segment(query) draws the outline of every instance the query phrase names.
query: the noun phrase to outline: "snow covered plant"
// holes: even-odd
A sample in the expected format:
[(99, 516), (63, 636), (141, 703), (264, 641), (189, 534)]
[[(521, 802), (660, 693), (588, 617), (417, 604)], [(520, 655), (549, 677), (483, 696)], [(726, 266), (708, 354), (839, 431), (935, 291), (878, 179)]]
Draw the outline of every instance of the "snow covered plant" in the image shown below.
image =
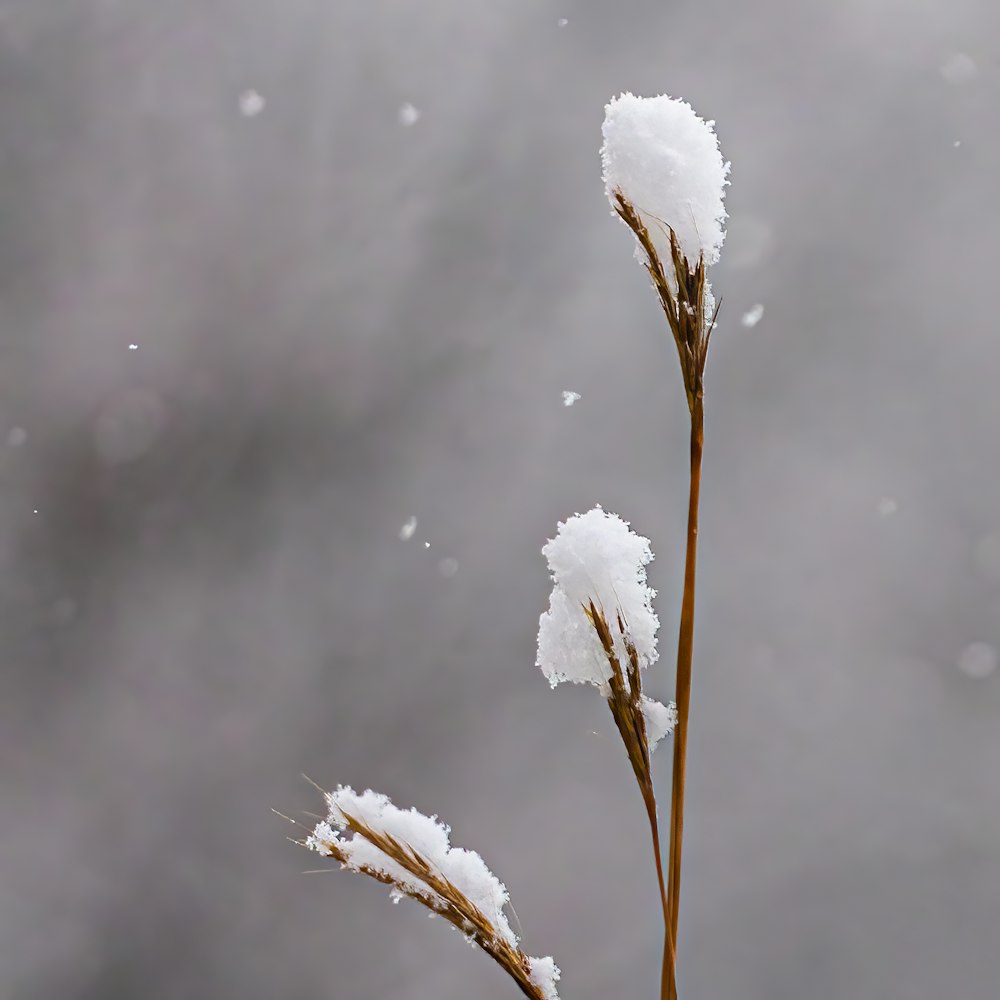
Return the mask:
[(522, 951), (503, 909), (509, 901), (508, 892), (476, 852), (450, 846), (450, 828), (414, 809), (400, 810), (387, 797), (369, 790), (361, 794), (343, 786), (325, 795), (329, 813), (304, 842), (305, 846), (337, 861), (345, 868), (367, 875), (391, 886), (394, 901), (405, 896), (416, 900), (448, 921), (490, 956), (514, 979), (524, 995), (537, 1000), (558, 1000), (555, 984), (560, 974), (551, 957), (532, 958)]
[(543, 548), (554, 584), (548, 611), (540, 619), (537, 663), (553, 687), (564, 681), (594, 685), (606, 699), (624, 744), (645, 805), (650, 827), (665, 930), (664, 958), (661, 994), (665, 996), (675, 962), (669, 904), (663, 876), (657, 810), (649, 758), (659, 741), (674, 730), (677, 719), (675, 704), (666, 706), (642, 694), (642, 671), (657, 660), (656, 635), (660, 623), (650, 604), (655, 592), (647, 585), (645, 567), (653, 557), (648, 539), (631, 532), (627, 523), (598, 507), (559, 524), (556, 537)]
[(641, 672), (657, 660), (656, 633), (660, 623), (650, 604), (655, 592), (647, 585), (645, 567), (653, 558), (648, 540), (632, 532), (626, 522), (598, 507), (560, 523), (556, 535), (543, 549), (554, 583), (549, 609), (540, 619), (537, 664), (553, 687), (564, 681), (595, 686), (608, 701), (645, 798), (655, 806), (649, 771), (649, 756), (660, 740), (674, 730), (674, 710), (642, 695)]
[(601, 154), (606, 192), (613, 209), (636, 238), (636, 255), (649, 274), (677, 348), (690, 416), (690, 483), (685, 571), (677, 656), (675, 729), (663, 971), (661, 991), (662, 1000), (675, 1000), (677, 993), (675, 973), (687, 747), (693, 644), (696, 555), (700, 477), (704, 439), (703, 384), (708, 348), (718, 312), (707, 277), (707, 267), (717, 261), (725, 234), (724, 196), (730, 165), (722, 159), (712, 122), (701, 119), (686, 102), (665, 96), (644, 99), (626, 92), (606, 105)]
[[(643, 99), (626, 93), (607, 105), (601, 149), (606, 190), (615, 212), (635, 235), (637, 255), (649, 274), (677, 348), (691, 420), (690, 483), (686, 561), (677, 657), (676, 706), (653, 701), (642, 692), (643, 673), (657, 661), (657, 620), (645, 571), (653, 556), (648, 540), (630, 530), (628, 523), (599, 507), (566, 519), (543, 549), (554, 584), (548, 610), (540, 617), (537, 663), (553, 687), (562, 682), (594, 685), (608, 703), (641, 792), (650, 825), (665, 930), (660, 1000), (676, 1000), (675, 973), (687, 730), (690, 699), (698, 504), (703, 436), (703, 375), (716, 310), (705, 272), (718, 257), (724, 234), (723, 198), (729, 166), (723, 162), (711, 122), (702, 121), (686, 103), (666, 97)], [(394, 899), (409, 897), (440, 915), (496, 961), (512, 977), (522, 993), (533, 1000), (556, 1000), (559, 971), (551, 958), (531, 958), (521, 948), (506, 916), (507, 890), (475, 852), (450, 846), (448, 826), (415, 810), (400, 810), (382, 794), (341, 786), (324, 794), (329, 814), (299, 844), (390, 887)], [(667, 885), (663, 873), (651, 757), (659, 741), (672, 732), (675, 736)]]

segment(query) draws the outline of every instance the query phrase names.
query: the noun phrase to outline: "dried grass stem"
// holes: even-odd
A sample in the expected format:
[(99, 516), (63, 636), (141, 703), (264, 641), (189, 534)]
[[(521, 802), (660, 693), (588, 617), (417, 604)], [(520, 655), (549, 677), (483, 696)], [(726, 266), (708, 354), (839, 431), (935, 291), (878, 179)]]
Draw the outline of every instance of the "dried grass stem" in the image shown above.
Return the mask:
[(676, 960), (668, 894), (664, 882), (656, 802), (650, 764), (650, 753), (642, 705), (641, 673), (638, 655), (621, 615), (617, 615), (617, 626), (628, 656), (628, 670), (623, 672), (608, 623), (603, 611), (591, 601), (584, 609), (600, 640), (611, 670), (608, 703), (614, 720), (621, 735), (641, 793), (649, 821), (665, 931), (663, 965), (661, 977), (661, 998), (665, 999), (669, 991)]
[(677, 348), (691, 420), (690, 484), (684, 585), (678, 643), (676, 688), (677, 722), (675, 726), (668, 871), (662, 1000), (677, 1000), (676, 955), (684, 813), (687, 745), (692, 669), (699, 492), (704, 436), (703, 413), (704, 373), (711, 334), (716, 322), (718, 304), (710, 317), (706, 315), (706, 265), (702, 254), (694, 265), (682, 254), (675, 231), (668, 226), (670, 251), (669, 271), (664, 266), (642, 215), (620, 190), (614, 192), (615, 211), (633, 232), (645, 257), (644, 263), (660, 301)]

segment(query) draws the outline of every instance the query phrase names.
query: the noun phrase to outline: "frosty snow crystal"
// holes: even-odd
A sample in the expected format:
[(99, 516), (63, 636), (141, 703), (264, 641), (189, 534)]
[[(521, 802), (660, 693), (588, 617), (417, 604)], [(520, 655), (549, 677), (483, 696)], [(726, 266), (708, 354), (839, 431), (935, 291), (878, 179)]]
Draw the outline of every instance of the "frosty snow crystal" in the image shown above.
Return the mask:
[[(606, 692), (610, 674), (607, 657), (584, 610), (591, 600), (611, 618), (620, 610), (638, 654), (643, 669), (657, 659), (656, 636), (659, 622), (650, 604), (655, 592), (646, 584), (646, 566), (653, 558), (648, 539), (633, 533), (626, 522), (597, 506), (585, 514), (578, 514), (559, 524), (557, 534), (543, 548), (554, 583), (549, 609), (540, 619), (537, 663), (553, 687), (561, 682), (590, 683)], [(621, 662), (628, 658), (621, 635), (615, 640)]]
[(693, 264), (703, 253), (706, 264), (716, 263), (725, 235), (723, 226), (726, 216), (723, 201), (730, 165), (723, 161), (712, 122), (701, 119), (686, 102), (663, 95), (646, 99), (626, 92), (606, 105), (601, 154), (606, 192), (614, 207), (614, 192), (619, 191), (634, 205), (653, 238), (654, 245), (663, 261), (670, 261), (670, 230), (675, 231), (682, 254)]
[[(673, 730), (674, 709), (642, 695), (640, 673), (657, 659), (656, 633), (660, 623), (650, 604), (655, 593), (647, 584), (645, 567), (653, 558), (648, 539), (634, 533), (621, 518), (598, 507), (559, 523), (557, 534), (543, 549), (554, 583), (549, 608), (540, 618), (537, 663), (553, 688), (562, 682), (593, 684), (610, 703), (617, 723), (619, 710), (628, 729), (639, 727), (638, 737), (651, 753), (659, 741)], [(621, 674), (622, 691), (616, 691), (616, 670)], [(623, 666), (633, 662), (635, 677)], [(642, 762), (641, 770), (648, 769), (648, 760)], [(639, 748), (640, 759), (646, 749)]]

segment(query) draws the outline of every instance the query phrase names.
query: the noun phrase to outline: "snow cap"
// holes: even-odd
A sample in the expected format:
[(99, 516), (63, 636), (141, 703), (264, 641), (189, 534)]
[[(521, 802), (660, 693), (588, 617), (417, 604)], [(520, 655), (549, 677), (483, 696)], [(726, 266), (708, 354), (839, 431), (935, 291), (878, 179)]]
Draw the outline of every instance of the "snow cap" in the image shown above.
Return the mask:
[(618, 189), (641, 215), (667, 272), (671, 272), (669, 228), (675, 232), (683, 255), (693, 267), (702, 253), (706, 264), (716, 263), (725, 236), (724, 223), (727, 216), (723, 202), (730, 164), (722, 159), (713, 122), (701, 119), (687, 102), (664, 95), (644, 99), (627, 92), (606, 105), (601, 153), (606, 191), (614, 208), (614, 191)]
[(529, 973), (531, 981), (540, 991), (545, 1000), (559, 1000), (555, 983), (560, 979), (560, 970), (551, 957), (534, 958), (529, 958)]
[(643, 695), (641, 699), (641, 708), (645, 723), (647, 739), (651, 753), (655, 750), (656, 746), (664, 737), (673, 733), (677, 722), (677, 714), (675, 702), (671, 702), (667, 705)]
[(424, 882), (359, 834), (343, 840), (336, 831), (348, 830), (346, 814), (362, 822), (372, 831), (389, 836), (412, 849), (472, 902), (496, 929), (500, 938), (516, 948), (516, 938), (503, 910), (509, 900), (506, 888), (489, 869), (478, 853), (450, 846), (450, 828), (432, 816), (424, 815), (415, 809), (403, 810), (394, 805), (387, 796), (370, 790), (359, 794), (348, 786), (341, 786), (326, 795), (329, 814), (325, 822), (319, 823), (306, 844), (322, 854), (329, 854), (324, 843), (335, 842), (343, 856), (347, 867), (357, 871), (367, 868), (382, 873), (410, 892), (432, 903), (440, 902), (438, 895)]
[(584, 610), (592, 602), (607, 618), (623, 670), (628, 662), (628, 654), (618, 628), (617, 617), (620, 612), (643, 669), (657, 659), (656, 634), (659, 623), (650, 603), (655, 593), (647, 584), (645, 567), (653, 558), (649, 540), (631, 531), (627, 522), (598, 506), (559, 523), (557, 533), (543, 548), (554, 584), (548, 612), (541, 614), (536, 662), (553, 687), (562, 681), (593, 684), (606, 693), (611, 669), (597, 633)]
[(317, 824), (304, 845), (324, 856), (336, 856), (348, 869), (369, 874), (376, 873), (391, 880), (394, 902), (407, 895), (418, 897), (433, 909), (444, 910), (448, 904), (433, 888), (360, 834), (350, 830), (349, 817), (361, 823), (372, 833), (391, 838), (405, 850), (418, 856), (429, 865), (432, 872), (448, 883), (477, 908), (496, 932), (496, 939), (513, 949), (527, 961), (530, 980), (544, 1000), (559, 1000), (556, 988), (560, 973), (552, 958), (523, 956), (504, 910), (510, 899), (505, 886), (490, 870), (477, 852), (450, 846), (450, 828), (433, 816), (428, 816), (414, 809), (401, 810), (385, 795), (369, 790), (359, 794), (349, 787), (343, 785), (325, 795), (329, 812), (326, 819)]

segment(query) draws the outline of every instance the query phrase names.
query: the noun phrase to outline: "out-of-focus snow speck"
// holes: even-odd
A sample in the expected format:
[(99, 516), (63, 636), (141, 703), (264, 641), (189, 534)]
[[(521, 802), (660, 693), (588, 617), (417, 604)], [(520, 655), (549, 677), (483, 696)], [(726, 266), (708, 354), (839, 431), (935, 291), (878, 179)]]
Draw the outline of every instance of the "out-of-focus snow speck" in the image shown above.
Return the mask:
[(727, 266), (732, 269), (746, 269), (759, 264), (770, 255), (775, 242), (772, 226), (761, 218), (746, 215), (740, 218), (738, 226), (734, 226), (727, 234), (726, 247)]
[(446, 578), (454, 577), (457, 574), (459, 566), (458, 561), (452, 557), (446, 557), (439, 560), (438, 567), (440, 574)]
[(406, 102), (398, 109), (398, 120), (400, 124), (405, 127), (413, 127), (421, 116), (421, 112), (411, 102)]
[(898, 512), (898, 503), (894, 498), (886, 496), (881, 498), (878, 502), (877, 507), (878, 514), (883, 517), (888, 517)]
[(417, 519), (415, 516), (411, 516), (402, 526), (399, 530), (399, 538), (405, 541), (411, 539), (417, 527)]
[(135, 343), (131, 343), (127, 346), (130, 351), (134, 351), (138, 350), (138, 344)]
[(423, 544), (425, 549), (429, 549), (431, 547), (431, 543), (429, 541), (425, 541)]
[(757, 303), (748, 310), (742, 315), (741, 322), (744, 327), (751, 328), (758, 324), (764, 313), (764, 307), (762, 303)]
[(50, 619), (52, 624), (58, 627), (62, 627), (70, 624), (77, 616), (77, 603), (71, 598), (65, 597), (56, 601), (52, 606), (50, 610)]
[(112, 395), (106, 402), (97, 416), (93, 431), (96, 450), (101, 460), (109, 466), (137, 459), (150, 450), (167, 424), (167, 411), (162, 399), (155, 391), (142, 387), (128, 387)]
[(566, 407), (570, 407), (581, 398), (580, 394), (574, 391), (568, 390), (564, 390), (562, 393), (563, 405)]
[(557, 27), (564, 27), (568, 25), (568, 19), (564, 17), (557, 20)]
[(15, 426), (8, 432), (7, 442), (10, 447), (14, 448), (18, 448), (24, 445), (28, 438), (27, 432), (19, 426)]
[(953, 143), (953, 147), (958, 149), (961, 145), (961, 140), (955, 140)]
[(976, 544), (974, 558), (979, 571), (985, 576), (1000, 582), (1000, 528), (981, 537)]
[(265, 106), (265, 100), (262, 95), (253, 89), (246, 89), (239, 96), (239, 108), (242, 115), (248, 118), (254, 117), (261, 113)]
[(947, 83), (954, 85), (962, 84), (974, 78), (978, 72), (977, 64), (971, 56), (963, 52), (955, 52), (948, 56), (942, 63), (940, 67), (940, 74)]
[(963, 649), (958, 660), (959, 669), (967, 676), (974, 679), (986, 679), (995, 672), (998, 664), (998, 655), (996, 649), (988, 643), (982, 642), (973, 642)]

